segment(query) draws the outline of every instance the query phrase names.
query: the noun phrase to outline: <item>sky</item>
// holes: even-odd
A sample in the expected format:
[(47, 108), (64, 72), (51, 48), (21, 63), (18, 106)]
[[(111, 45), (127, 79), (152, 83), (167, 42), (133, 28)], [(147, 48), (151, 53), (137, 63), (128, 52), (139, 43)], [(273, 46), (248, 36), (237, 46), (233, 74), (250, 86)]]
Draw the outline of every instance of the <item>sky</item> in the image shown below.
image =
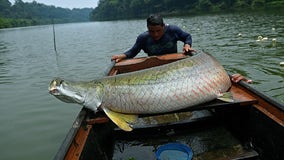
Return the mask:
[[(99, 0), (21, 0), (24, 2), (31, 2), (36, 1), (38, 3), (42, 3), (46, 5), (53, 5), (57, 7), (68, 8), (72, 9), (73, 8), (93, 8), (97, 7), (97, 4)], [(16, 0), (9, 0), (13, 5), (14, 3), (14, 1)]]

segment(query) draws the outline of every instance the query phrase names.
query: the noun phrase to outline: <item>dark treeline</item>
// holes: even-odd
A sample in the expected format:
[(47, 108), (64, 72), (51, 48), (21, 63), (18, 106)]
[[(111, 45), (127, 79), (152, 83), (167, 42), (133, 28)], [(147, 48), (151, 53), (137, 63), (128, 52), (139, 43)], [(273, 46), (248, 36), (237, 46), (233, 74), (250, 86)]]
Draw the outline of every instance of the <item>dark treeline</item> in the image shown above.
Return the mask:
[(71, 9), (52, 6), (45, 5), (34, 1), (30, 3), (23, 2), (22, 0), (16, 0), (14, 6), (7, 0), (0, 0), (0, 28), (4, 28), (19, 27), (25, 26), (40, 25), (56, 23), (60, 23), (79, 22), (89, 21), (90, 14), (94, 8), (75, 9)]
[(94, 8), (72, 9), (50, 6), (34, 1), (30, 3), (20, 0), (16, 0), (13, 5), (7, 0), (0, 0), (0, 29), (3, 28), (20, 27), (25, 26), (40, 25), (56, 23), (62, 23), (92, 21), (116, 20), (121, 19), (144, 18), (151, 13), (159, 13), (165, 16), (190, 15), (196, 14), (224, 12), (228, 11), (259, 10), (268, 11), (266, 10), (272, 9), (280, 11), (284, 10), (284, 0), (158, 0), (99, 0), (98, 7)]
[(93, 10), (91, 20), (95, 21), (110, 20), (124, 19), (137, 18), (144, 18), (151, 13), (159, 13), (163, 15), (169, 16), (180, 15), (188, 15), (205, 13), (228, 12), (235, 11), (252, 10), (257, 11), (255, 10), (280, 9), (284, 8), (284, 0), (158, 0), (99, 0), (98, 6)]

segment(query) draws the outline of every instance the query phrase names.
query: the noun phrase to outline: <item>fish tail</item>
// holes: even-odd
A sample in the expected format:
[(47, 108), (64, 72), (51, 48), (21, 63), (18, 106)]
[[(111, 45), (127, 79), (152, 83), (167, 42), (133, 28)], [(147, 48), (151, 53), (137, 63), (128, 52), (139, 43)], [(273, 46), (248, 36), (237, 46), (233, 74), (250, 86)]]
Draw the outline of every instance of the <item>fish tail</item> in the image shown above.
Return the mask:
[(125, 131), (131, 131), (133, 130), (130, 124), (130, 123), (134, 123), (137, 120), (138, 116), (139, 115), (125, 114), (124, 114), (116, 112), (110, 110), (105, 107), (102, 107), (103, 110), (110, 119), (120, 128)]

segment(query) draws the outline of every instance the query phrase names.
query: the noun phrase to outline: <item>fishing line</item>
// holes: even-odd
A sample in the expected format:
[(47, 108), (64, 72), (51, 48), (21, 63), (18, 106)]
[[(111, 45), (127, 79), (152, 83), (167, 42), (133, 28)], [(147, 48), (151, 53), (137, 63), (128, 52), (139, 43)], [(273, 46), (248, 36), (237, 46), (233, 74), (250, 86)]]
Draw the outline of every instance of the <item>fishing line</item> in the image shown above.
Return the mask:
[(62, 67), (60, 67), (60, 55), (58, 51), (57, 52), (56, 38), (56, 34), (55, 27), (53, 19), (52, 18), (52, 22), (53, 36), (53, 46), (55, 54), (56, 66), (56, 76), (58, 77), (62, 77), (60, 76), (65, 75), (64, 72), (64, 68)]
[(56, 43), (55, 30), (54, 23), (52, 19), (52, 25), (53, 23), (52, 27), (53, 25), (53, 35), (54, 49), (56, 54), (57, 54)]
[(53, 34), (53, 44), (55, 53), (56, 57), (55, 55), (56, 61), (56, 63), (57, 73), (61, 72), (58, 70), (60, 69), (59, 64), (59, 56), (57, 51), (56, 42), (56, 37), (55, 30), (54, 21), (52, 18), (52, 22)]

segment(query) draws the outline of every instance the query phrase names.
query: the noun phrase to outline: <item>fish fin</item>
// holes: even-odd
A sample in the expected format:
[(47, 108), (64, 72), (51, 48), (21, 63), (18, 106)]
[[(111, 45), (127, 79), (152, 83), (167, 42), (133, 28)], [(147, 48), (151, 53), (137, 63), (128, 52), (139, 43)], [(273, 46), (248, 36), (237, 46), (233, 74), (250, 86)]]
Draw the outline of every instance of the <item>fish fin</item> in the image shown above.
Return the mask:
[(125, 114), (112, 111), (104, 107), (102, 107), (103, 110), (110, 119), (120, 128), (125, 131), (131, 131), (133, 130), (129, 123), (133, 123), (137, 120), (138, 116), (137, 115)]
[(217, 99), (227, 102), (234, 102), (234, 100), (232, 94), (229, 92), (224, 92), (226, 93), (222, 93), (218, 94), (218, 98)]

